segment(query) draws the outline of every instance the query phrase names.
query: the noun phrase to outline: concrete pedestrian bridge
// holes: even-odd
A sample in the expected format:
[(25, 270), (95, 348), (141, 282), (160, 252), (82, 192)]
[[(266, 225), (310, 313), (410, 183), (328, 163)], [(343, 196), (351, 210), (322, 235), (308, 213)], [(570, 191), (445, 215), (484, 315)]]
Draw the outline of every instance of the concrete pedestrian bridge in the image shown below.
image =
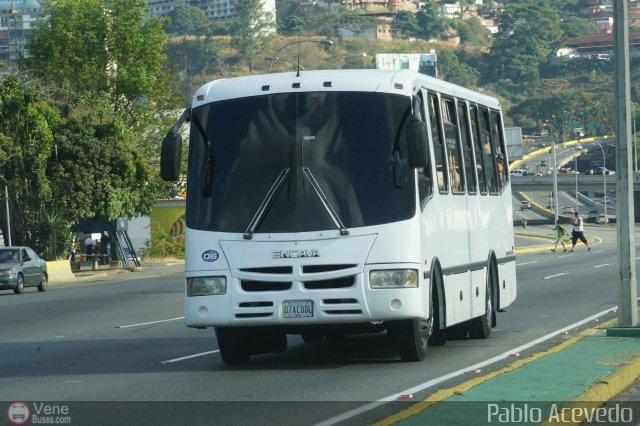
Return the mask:
[[(576, 189), (576, 176), (579, 190), (602, 191), (606, 179), (606, 184), (607, 190), (612, 191), (616, 189), (617, 183), (617, 175), (609, 175), (605, 176), (599, 175), (584, 175), (558, 174), (557, 181), (558, 191), (571, 191)], [(511, 182), (512, 190), (516, 192), (528, 191), (551, 191), (553, 188), (553, 176), (527, 176), (517, 177), (511, 176)], [(636, 191), (640, 192), (640, 173), (633, 173), (633, 181), (634, 189), (639, 188)]]

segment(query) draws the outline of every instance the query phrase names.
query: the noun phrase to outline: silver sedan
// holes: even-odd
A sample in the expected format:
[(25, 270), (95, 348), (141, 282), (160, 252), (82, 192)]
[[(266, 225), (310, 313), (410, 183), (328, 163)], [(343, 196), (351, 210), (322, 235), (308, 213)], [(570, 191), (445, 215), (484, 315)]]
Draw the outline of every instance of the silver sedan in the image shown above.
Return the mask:
[(45, 260), (41, 258), (29, 247), (6, 247), (0, 249), (0, 290), (6, 290), (11, 289), (17, 294), (23, 293), (25, 287), (37, 287), (38, 291), (42, 292), (46, 290), (48, 281), (47, 269)]

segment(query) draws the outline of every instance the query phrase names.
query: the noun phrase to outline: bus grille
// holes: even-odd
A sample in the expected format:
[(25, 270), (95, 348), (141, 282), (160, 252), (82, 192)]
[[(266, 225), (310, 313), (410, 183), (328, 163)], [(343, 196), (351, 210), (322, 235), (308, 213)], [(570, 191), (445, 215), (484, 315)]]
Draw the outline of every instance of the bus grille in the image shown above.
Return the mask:
[(356, 276), (348, 276), (344, 277), (340, 277), (331, 279), (308, 281), (303, 282), (305, 289), (312, 290), (332, 289), (341, 288), (346, 288), (351, 287), (355, 284), (356, 280)]
[(244, 291), (250, 292), (273, 291), (282, 291), (291, 289), (292, 283), (290, 282), (275, 282), (267, 281), (245, 280), (241, 280), (241, 286)]

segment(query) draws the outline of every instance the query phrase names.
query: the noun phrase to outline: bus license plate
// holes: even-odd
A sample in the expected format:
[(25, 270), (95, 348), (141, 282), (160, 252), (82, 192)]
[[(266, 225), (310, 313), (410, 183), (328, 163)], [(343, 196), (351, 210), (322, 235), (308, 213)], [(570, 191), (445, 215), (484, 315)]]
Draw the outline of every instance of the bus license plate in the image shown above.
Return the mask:
[(312, 317), (314, 316), (313, 309), (313, 301), (309, 300), (298, 300), (294, 301), (282, 301), (283, 318), (297, 318)]

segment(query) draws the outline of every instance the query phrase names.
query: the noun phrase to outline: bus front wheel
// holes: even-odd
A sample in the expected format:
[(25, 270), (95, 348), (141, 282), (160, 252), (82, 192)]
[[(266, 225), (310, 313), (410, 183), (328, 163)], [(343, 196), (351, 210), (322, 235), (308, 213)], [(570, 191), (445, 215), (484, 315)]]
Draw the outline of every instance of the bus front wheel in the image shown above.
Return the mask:
[(250, 356), (250, 350), (247, 344), (247, 340), (243, 328), (231, 327), (216, 327), (215, 331), (222, 360), (226, 365), (236, 365), (248, 363)]
[(420, 319), (408, 319), (404, 320), (395, 321), (389, 326), (389, 331), (398, 349), (401, 360), (407, 362), (413, 362), (422, 361), (426, 354), (428, 346), (428, 341), (432, 331), (432, 321)]

